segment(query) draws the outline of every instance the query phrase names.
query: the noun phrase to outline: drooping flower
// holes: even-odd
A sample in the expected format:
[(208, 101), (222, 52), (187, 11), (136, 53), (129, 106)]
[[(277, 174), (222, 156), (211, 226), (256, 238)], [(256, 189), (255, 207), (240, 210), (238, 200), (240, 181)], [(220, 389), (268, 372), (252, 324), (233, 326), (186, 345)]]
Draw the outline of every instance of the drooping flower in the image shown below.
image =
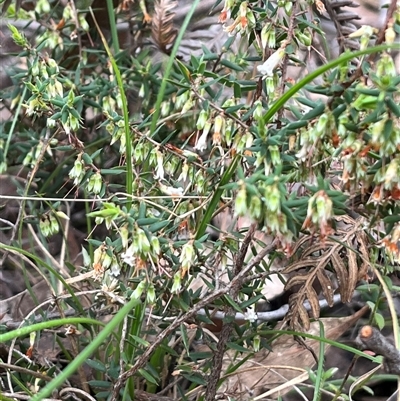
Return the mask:
[(156, 152), (156, 156), (157, 164), (155, 173), (154, 178), (156, 179), (163, 180), (164, 178), (164, 174), (163, 157), (162, 153), (158, 150)]
[(207, 147), (207, 141), (208, 135), (210, 131), (211, 127), (211, 122), (207, 121), (204, 126), (203, 132), (202, 133), (199, 137), (194, 148), (195, 149), (200, 151), (200, 152), (204, 151)]
[(268, 76), (273, 76), (274, 71), (278, 65), (279, 65), (283, 58), (285, 54), (285, 50), (283, 46), (274, 53), (261, 65), (257, 66), (257, 70), (263, 75), (263, 78), (270, 77)]

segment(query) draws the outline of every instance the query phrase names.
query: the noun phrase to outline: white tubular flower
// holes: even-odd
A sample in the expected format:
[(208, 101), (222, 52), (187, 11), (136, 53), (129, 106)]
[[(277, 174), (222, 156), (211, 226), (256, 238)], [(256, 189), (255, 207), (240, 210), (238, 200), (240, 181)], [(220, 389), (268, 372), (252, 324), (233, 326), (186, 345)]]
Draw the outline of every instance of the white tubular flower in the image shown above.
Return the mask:
[(370, 37), (375, 33), (377, 33), (377, 29), (372, 27), (368, 25), (362, 25), (359, 29), (353, 32), (348, 35), (349, 38), (356, 38), (364, 36), (369, 37)]
[(132, 267), (135, 265), (136, 261), (136, 250), (134, 245), (132, 244), (131, 244), (126, 251), (121, 254), (122, 261)]
[(204, 151), (207, 147), (207, 138), (211, 128), (211, 123), (208, 121), (207, 121), (204, 126), (203, 131), (199, 138), (198, 139), (194, 149), (199, 150), (200, 152)]
[(262, 74), (264, 78), (270, 76), (272, 76), (275, 69), (280, 63), (282, 60), (285, 54), (285, 50), (282, 46), (266, 60), (262, 65), (258, 66), (257, 67), (258, 72)]
[(156, 152), (156, 156), (157, 164), (156, 171), (154, 176), (154, 180), (155, 179), (163, 180), (164, 178), (163, 156), (163, 155), (158, 149)]

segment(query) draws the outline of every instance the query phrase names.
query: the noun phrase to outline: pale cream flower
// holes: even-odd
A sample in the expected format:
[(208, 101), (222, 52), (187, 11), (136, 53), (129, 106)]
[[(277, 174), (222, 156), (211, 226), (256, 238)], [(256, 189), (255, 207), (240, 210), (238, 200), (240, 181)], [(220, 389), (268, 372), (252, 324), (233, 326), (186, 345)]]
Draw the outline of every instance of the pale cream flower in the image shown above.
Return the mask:
[(273, 73), (276, 67), (279, 65), (283, 58), (285, 54), (285, 50), (282, 46), (274, 53), (261, 65), (257, 66), (257, 70), (263, 75), (263, 78), (270, 77), (268, 76), (273, 76)]

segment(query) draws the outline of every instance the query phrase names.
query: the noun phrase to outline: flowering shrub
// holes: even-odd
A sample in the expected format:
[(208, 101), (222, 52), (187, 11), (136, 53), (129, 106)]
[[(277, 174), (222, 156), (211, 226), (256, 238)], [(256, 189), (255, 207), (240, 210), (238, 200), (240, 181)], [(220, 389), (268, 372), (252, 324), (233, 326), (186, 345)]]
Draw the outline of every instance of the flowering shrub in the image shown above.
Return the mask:
[[(218, 51), (203, 44), (201, 54), (185, 59), (176, 58), (180, 41), (199, 2), (195, 0), (178, 34), (173, 24), (175, 1), (156, 1), (152, 11), (142, 2), (120, 1), (118, 12), (133, 26), (134, 49), (120, 51), (113, 3), (87, 5), (71, 2), (65, 7), (42, 0), (31, 11), (19, 11), (23, 17), (38, 20), (43, 28), (34, 41), (9, 24), (10, 32), (27, 63), (14, 78), (15, 86), (1, 95), (15, 118), (2, 123), (1, 140), (3, 160), (0, 169), (3, 174), (17, 164), (29, 169), (37, 187), (28, 209), (46, 238), (62, 229), (62, 222), (83, 211), (85, 217), (73, 220), (86, 235), (81, 266), (69, 266), (72, 277), (84, 274), (97, 294), (91, 301), (89, 316), (101, 316), (106, 311), (115, 316), (100, 335), (94, 327), (79, 347), (95, 341), (70, 366), (45, 387), (35, 388), (34, 401), (47, 396), (102, 343), (102, 351), (86, 363), (96, 371), (96, 380), (80, 379), (97, 398), (116, 400), (138, 388), (152, 393), (178, 376), (188, 379), (192, 386), (177, 387), (182, 394), (197, 385), (205, 390), (205, 400), (215, 400), (224, 349), (230, 348), (238, 352), (260, 349), (260, 332), (255, 305), (266, 296), (262, 292), (276, 256), (286, 261), (279, 272), (292, 275), (285, 288), (302, 287), (289, 304), (291, 308), (287, 320), (295, 330), (309, 327), (310, 319), (302, 304), (308, 299), (314, 319), (319, 317), (319, 297), (312, 284), (318, 281), (329, 304), (333, 304), (333, 274), (343, 301), (349, 301), (358, 282), (367, 276), (366, 260), (393, 270), (399, 261), (400, 86), (400, 78), (395, 65), (395, 36), (400, 28), (400, 6), (389, 7), (384, 28), (364, 26), (346, 36), (360, 44), (356, 52), (344, 47), (341, 55), (329, 62), (329, 54), (317, 47), (317, 39), (326, 40), (320, 22), (327, 12), (323, 0), (269, 2), (226, 0), (219, 15), (219, 29), (227, 35)], [(221, 337), (214, 355), (198, 356), (190, 346), (195, 339), (210, 342), (214, 335), (208, 331), (217, 310), (225, 312)], [(143, 35), (151, 23), (153, 43), (163, 50), (166, 62), (160, 63)], [(172, 375), (162, 366), (178, 356), (175, 347), (186, 349)], [(322, 65), (313, 71), (306, 62), (313, 51), (321, 55)], [(343, 214), (355, 218), (352, 232), (339, 228)], [(75, 198), (87, 205), (67, 214), (63, 204), (75, 204)], [(263, 252), (257, 249), (256, 232), (264, 234)], [(216, 222), (224, 210), (229, 217), (225, 228)], [(347, 251), (356, 241), (363, 250), (359, 252)], [(245, 324), (234, 323), (236, 313), (242, 314)], [(323, 264), (316, 261), (317, 252), (325, 253)], [(242, 217), (250, 221), (249, 226), (237, 226)], [(77, 315), (87, 313), (75, 305)], [(45, 273), (59, 279), (52, 269)]]

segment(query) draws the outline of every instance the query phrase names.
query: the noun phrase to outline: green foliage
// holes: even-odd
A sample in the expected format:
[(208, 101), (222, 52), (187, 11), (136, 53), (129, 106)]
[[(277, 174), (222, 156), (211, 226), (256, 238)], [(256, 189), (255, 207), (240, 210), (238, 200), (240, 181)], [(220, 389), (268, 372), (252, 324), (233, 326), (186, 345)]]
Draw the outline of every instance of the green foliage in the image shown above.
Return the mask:
[[(360, 51), (349, 51), (311, 71), (291, 79), (289, 72), (304, 67), (315, 36), (326, 39), (317, 20), (308, 16), (321, 1), (271, 2), (227, 0), (220, 14), (221, 29), (230, 34), (220, 48), (203, 46), (201, 52), (182, 59), (176, 57), (199, 1), (194, 1), (176, 37), (172, 35), (171, 51), (162, 63), (152, 47), (146, 45), (146, 4), (142, 1), (132, 4), (136, 16), (133, 35), (143, 41), (130, 52), (119, 44), (117, 21), (112, 2), (98, 9), (72, 2), (64, 8), (54, 2), (41, 1), (25, 16), (37, 21), (41, 28), (36, 38), (28, 38), (10, 23), (10, 33), (26, 61), (13, 78), (14, 86), (0, 93), (15, 117), (0, 124), (1, 174), (8, 174), (16, 165), (29, 172), (22, 211), (15, 223), (12, 246), (0, 247), (35, 261), (42, 275), (63, 283), (70, 293), (76, 313), (98, 318), (107, 312), (111, 319), (100, 332), (87, 317), (43, 322), (0, 335), (0, 342), (62, 324), (77, 323), (82, 334), (75, 345), (74, 359), (30, 398), (37, 401), (49, 396), (86, 362), (94, 377), (85, 384), (100, 399), (132, 399), (135, 389), (154, 393), (171, 384), (177, 374), (176, 394), (199, 391), (212, 381), (223, 387), (219, 371), (213, 374), (219, 346), (236, 356), (225, 368), (226, 377), (233, 374), (261, 348), (269, 347), (273, 322), (257, 322), (256, 305), (266, 297), (263, 289), (273, 272), (274, 259), (285, 260), (279, 271), (292, 275), (285, 289), (299, 284), (298, 298), (291, 298), (288, 319), (295, 330), (310, 326), (310, 318), (302, 302), (308, 299), (314, 319), (320, 318), (319, 298), (312, 284), (318, 281), (329, 304), (333, 304), (332, 276), (338, 279), (338, 292), (347, 303), (358, 281), (365, 280), (368, 262), (387, 274), (379, 262), (383, 260), (388, 270), (395, 270), (399, 260), (400, 140), (400, 79), (392, 56), (400, 47), (392, 43), (390, 28), (399, 31), (400, 9), (394, 11), (384, 44), (373, 29), (352, 34), (360, 43)], [(81, 264), (68, 264), (72, 278), (85, 273), (96, 295), (84, 309), (63, 273), (37, 255), (23, 250), (24, 225), (28, 216), (46, 238), (57, 234), (67, 224), (75, 224), (86, 236)], [(309, 337), (321, 341), (317, 374), (312, 374), (316, 401), (334, 372), (323, 372), (324, 343), (341, 345), (325, 338), (322, 324), (320, 337)], [(216, 311), (224, 311), (222, 323), (227, 335), (217, 347), (212, 331)], [(379, 309), (380, 295), (367, 300), (379, 328), (385, 325), (384, 311)], [(216, 223), (224, 210), (230, 212), (226, 226)], [(208, 344), (207, 351), (194, 349), (196, 342)], [(151, 9), (171, 4), (167, 2), (151, 3)], [(210, 227), (214, 226), (219, 238), (211, 238)], [(111, 46), (105, 35), (111, 30)], [(207, 401), (216, 396), (206, 391)], [(74, 212), (85, 219), (72, 219)], [(263, 237), (255, 241), (255, 231)], [(60, 314), (67, 304), (59, 304)]]

